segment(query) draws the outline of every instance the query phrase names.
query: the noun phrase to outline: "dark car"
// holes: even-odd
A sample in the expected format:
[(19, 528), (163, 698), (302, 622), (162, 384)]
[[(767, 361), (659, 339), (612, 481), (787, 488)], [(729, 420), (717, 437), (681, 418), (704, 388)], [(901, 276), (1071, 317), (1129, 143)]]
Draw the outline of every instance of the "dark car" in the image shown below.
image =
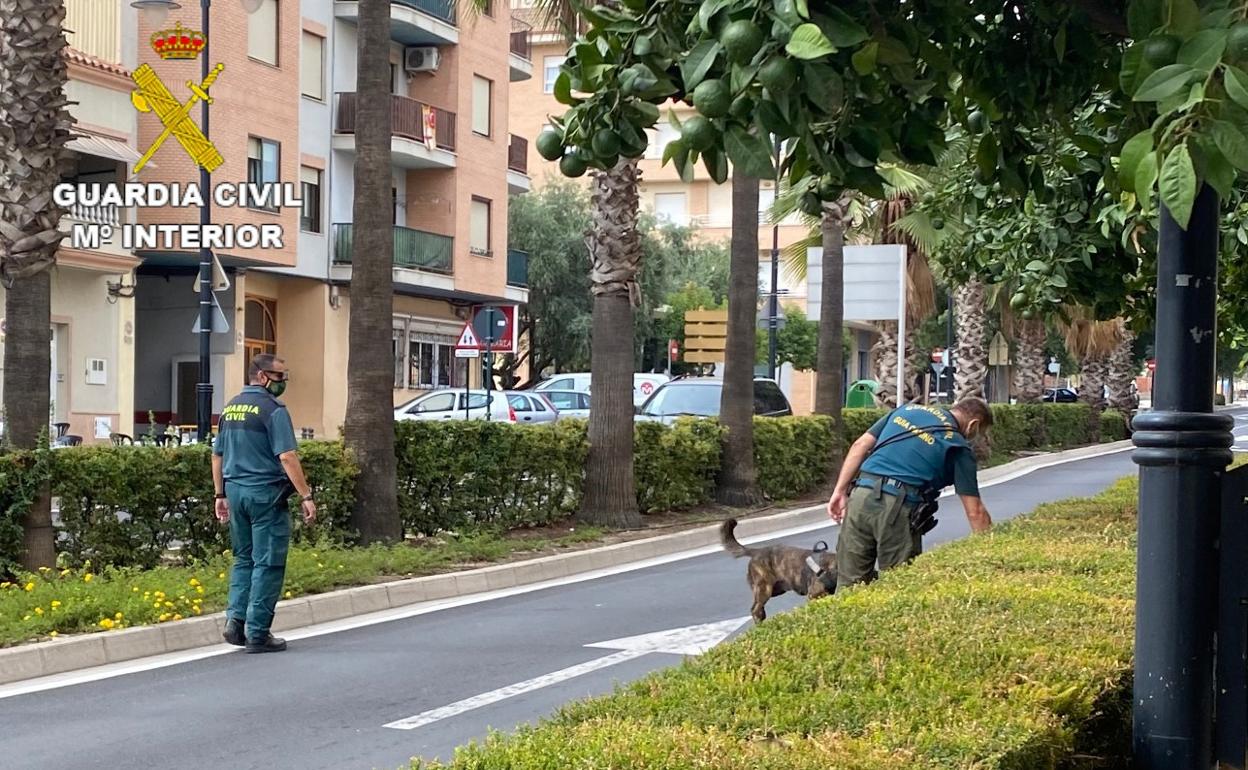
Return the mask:
[(1076, 392), (1069, 388), (1046, 388), (1044, 392), (1044, 401), (1055, 403), (1075, 403), (1079, 400)]
[[(680, 417), (719, 417), (723, 385), (722, 378), (698, 377), (672, 380), (660, 386), (639, 409), (637, 419), (643, 421), (657, 421), (670, 424)], [(787, 398), (775, 381), (757, 377), (754, 381), (754, 414), (758, 416), (776, 417), (793, 415), (792, 408)]]

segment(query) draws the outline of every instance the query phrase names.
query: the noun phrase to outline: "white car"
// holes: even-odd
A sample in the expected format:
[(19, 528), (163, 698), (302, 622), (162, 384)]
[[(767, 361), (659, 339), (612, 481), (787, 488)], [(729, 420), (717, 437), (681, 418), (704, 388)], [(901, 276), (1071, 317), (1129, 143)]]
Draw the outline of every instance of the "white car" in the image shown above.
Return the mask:
[[(569, 373), (556, 375), (536, 386), (534, 390), (543, 391), (552, 390), (575, 391), (586, 393), (590, 393), (591, 373)], [(634, 406), (640, 406), (660, 387), (671, 379), (666, 375), (657, 373), (634, 373), (633, 378), (633, 390)]]
[(559, 418), (589, 419), (590, 397), (588, 393), (579, 391), (546, 389), (540, 393), (557, 409)]
[(488, 410), (489, 420), (504, 422), (516, 422), (514, 412), (505, 393), (501, 391), (492, 391), (489, 395), (483, 390), (440, 390), (419, 396), (395, 408), (395, 421), (420, 421), (445, 420), (486, 419)]

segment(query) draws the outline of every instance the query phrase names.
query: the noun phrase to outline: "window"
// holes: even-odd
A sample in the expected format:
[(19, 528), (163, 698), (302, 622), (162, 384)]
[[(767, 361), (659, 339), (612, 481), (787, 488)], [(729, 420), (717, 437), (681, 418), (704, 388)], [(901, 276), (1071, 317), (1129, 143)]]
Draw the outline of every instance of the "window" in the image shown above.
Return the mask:
[(648, 129), (647, 133), (649, 140), (645, 157), (649, 159), (661, 159), (667, 144), (679, 138), (679, 133), (676, 128), (668, 123), (661, 123), (654, 129)]
[(276, 66), (278, 62), (278, 0), (261, 0), (257, 10), (247, 16), (248, 32), (248, 56), (253, 59)]
[(312, 233), (322, 233), (320, 188), (321, 170), (301, 166), (300, 170), (301, 180), (301, 205), (300, 224), (301, 230)]
[(474, 74), (473, 79), (472, 112), (472, 131), (477, 134), (489, 137), (491, 130), (491, 113), (492, 81)]
[(491, 201), (473, 196), (471, 201), (470, 222), (470, 234), (469, 249), (470, 253), (479, 256), (490, 256), (490, 231)]
[(572, 410), (580, 408), (579, 403), (578, 394), (571, 392), (557, 392), (548, 394), (547, 397), (557, 410)]
[(790, 414), (790, 407), (788, 401), (779, 387), (774, 382), (754, 381), (754, 410), (756, 415), (766, 415), (773, 416)]
[(396, 390), (404, 387), (405, 379), (404, 363), (406, 359), (404, 354), (405, 336), (405, 330), (400, 327), (395, 327), (392, 332), (392, 349), (394, 360), (394, 377), (393, 386)]
[(508, 398), (509, 403), (513, 410), (517, 412), (526, 412), (533, 411), (529, 401), (526, 397), (519, 395), (510, 395)]
[(775, 200), (776, 192), (774, 187), (770, 188), (762, 188), (759, 192), (759, 205), (760, 223), (765, 223), (770, 221), (770, 212)]
[(414, 319), (395, 317), (393, 324), (393, 348), (395, 360), (394, 389), (427, 390), (463, 386), (463, 367), (455, 367), (454, 348), (457, 337), (439, 333), (433, 325)]
[(482, 12), (485, 16), (490, 17), (494, 17), (494, 0), (486, 0)]
[(392, 187), (392, 225), (397, 225), (398, 199), (397, 192), (397, 188)]
[(656, 193), (654, 207), (656, 217), (661, 221), (681, 225), (689, 223), (686, 209), (686, 192), (677, 193)]
[(323, 72), (324, 68), (324, 38), (304, 30), (302, 34), (302, 40), (300, 62), (301, 95), (319, 100), (324, 100)]
[(544, 93), (548, 94), (553, 93), (554, 84), (559, 74), (561, 66), (567, 58), (564, 56), (545, 56), (543, 64), (544, 70), (544, 80), (543, 87)]
[(440, 393), (424, 399), (414, 406), (415, 413), (440, 412), (450, 411), (455, 408), (456, 402), (456, 394), (450, 393)]
[(571, 389), (575, 387), (575, 381), (570, 378), (566, 378), (558, 380), (551, 382), (550, 389)]
[[(258, 185), (272, 185), (279, 183), (279, 165), (280, 145), (270, 140), (253, 137), (249, 137), (248, 144), (248, 183)], [(266, 210), (277, 211), (276, 206), (262, 207)]]
[(244, 368), (249, 367), (252, 359), (257, 355), (265, 353), (272, 354), (276, 353), (276, 301), (248, 296), (245, 301), (244, 312), (244, 345), (245, 357)]

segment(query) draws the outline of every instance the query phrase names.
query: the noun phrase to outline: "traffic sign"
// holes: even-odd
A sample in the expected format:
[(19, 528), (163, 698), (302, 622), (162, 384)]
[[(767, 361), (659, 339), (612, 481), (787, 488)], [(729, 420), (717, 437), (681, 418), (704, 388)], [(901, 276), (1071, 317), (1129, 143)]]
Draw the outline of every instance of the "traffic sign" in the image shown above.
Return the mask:
[(480, 357), (480, 350), (473, 348), (455, 348), (455, 357), (462, 359), (475, 359)]
[(669, 341), (669, 346), (668, 351), (669, 357), (669, 361), (673, 361), (677, 360), (680, 354), (679, 343), (674, 339)]
[(489, 338), (493, 342), (488, 346), (491, 351), (497, 353), (518, 353), (518, 332), (517, 305), (494, 305), (492, 306), (474, 306), (472, 324), (475, 337), (478, 341), (478, 347), (484, 351), (487, 346), (485, 342)]
[(482, 345), (475, 332), (472, 323), (466, 323), (455, 345), (458, 357), (476, 357), (474, 356), (459, 356), (459, 351), (464, 350), (478, 351), (482, 349)]

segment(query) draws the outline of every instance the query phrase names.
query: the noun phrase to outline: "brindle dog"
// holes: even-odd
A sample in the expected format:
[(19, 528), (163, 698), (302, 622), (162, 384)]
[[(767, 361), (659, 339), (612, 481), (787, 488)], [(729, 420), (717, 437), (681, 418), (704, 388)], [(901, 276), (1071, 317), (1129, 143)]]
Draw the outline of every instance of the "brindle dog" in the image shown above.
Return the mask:
[[(746, 574), (753, 593), (752, 617), (760, 624), (766, 617), (764, 606), (769, 599), (789, 591), (793, 591), (811, 600), (830, 594), (835, 590), (836, 570), (836, 554), (825, 550), (813, 550), (781, 545), (751, 548), (741, 545), (735, 538), (736, 519), (729, 518), (720, 526), (721, 542), (725, 550), (736, 557), (751, 557)], [(811, 557), (818, 564), (832, 588), (828, 588), (806, 562)]]

